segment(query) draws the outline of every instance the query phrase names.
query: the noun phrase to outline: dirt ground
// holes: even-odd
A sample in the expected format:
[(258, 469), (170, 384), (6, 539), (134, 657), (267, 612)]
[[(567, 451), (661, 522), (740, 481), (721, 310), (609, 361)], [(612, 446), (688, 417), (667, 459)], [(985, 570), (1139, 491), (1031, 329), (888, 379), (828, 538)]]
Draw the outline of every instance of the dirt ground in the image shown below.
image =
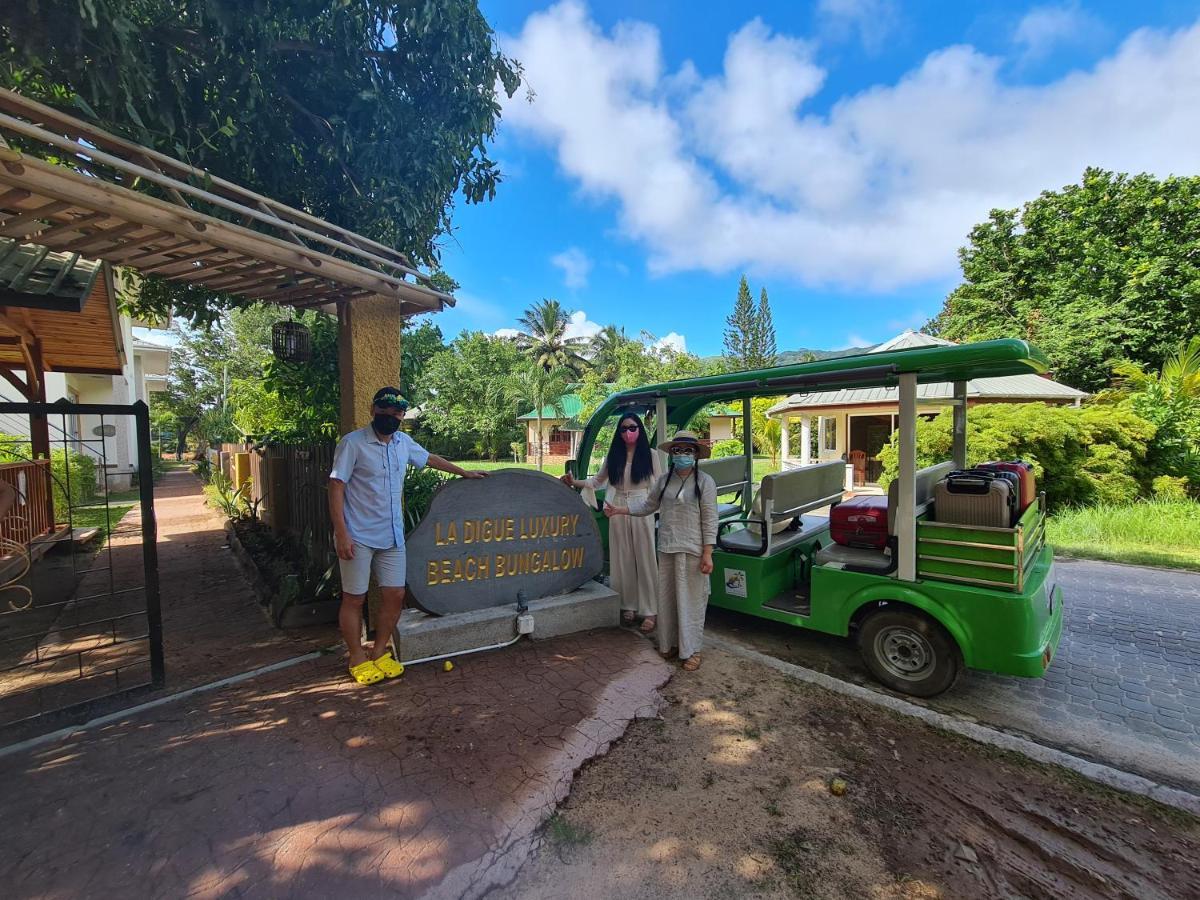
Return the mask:
[[(666, 687), (662, 718), (636, 722), (610, 752), (581, 772), (569, 797), (545, 827), (539, 852), (499, 896), (511, 900), (535, 898), (809, 897), (826, 898), (1195, 897), (1200, 880), (1200, 822), (1184, 814), (1106, 790), (1065, 771), (1032, 763), (1022, 757), (992, 752), (922, 725), (788, 679), (779, 673), (717, 651), (708, 651), (698, 674), (678, 673)], [(835, 778), (846, 782), (844, 796), (830, 791)]]

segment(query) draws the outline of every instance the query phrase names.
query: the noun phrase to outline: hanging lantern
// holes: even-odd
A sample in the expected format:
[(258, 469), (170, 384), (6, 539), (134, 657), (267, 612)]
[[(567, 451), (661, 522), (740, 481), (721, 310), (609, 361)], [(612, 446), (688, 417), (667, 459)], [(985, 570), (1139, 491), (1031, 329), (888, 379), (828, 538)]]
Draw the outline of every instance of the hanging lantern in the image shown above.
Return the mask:
[(310, 333), (308, 327), (299, 322), (291, 321), (279, 321), (272, 326), (272, 351), (276, 359), (287, 362), (308, 362), (311, 357)]

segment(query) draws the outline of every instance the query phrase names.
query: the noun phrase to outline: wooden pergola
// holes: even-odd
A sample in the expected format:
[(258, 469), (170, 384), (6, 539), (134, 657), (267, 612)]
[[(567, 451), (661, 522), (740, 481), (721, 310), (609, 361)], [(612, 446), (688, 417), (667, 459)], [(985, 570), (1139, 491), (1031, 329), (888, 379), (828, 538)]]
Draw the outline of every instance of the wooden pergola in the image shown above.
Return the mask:
[(7, 90), (0, 91), (0, 237), (133, 268), (142, 273), (267, 302), (328, 309), (369, 296), (395, 299), (403, 315), (439, 310), (454, 300), (435, 288), (403, 253), (263, 196)]

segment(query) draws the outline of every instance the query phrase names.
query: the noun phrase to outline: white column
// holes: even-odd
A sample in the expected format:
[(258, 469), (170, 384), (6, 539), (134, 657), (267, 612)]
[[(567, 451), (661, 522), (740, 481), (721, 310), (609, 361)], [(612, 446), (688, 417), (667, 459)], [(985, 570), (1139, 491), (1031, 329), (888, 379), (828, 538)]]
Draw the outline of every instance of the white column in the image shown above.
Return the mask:
[(781, 431), (780, 435), (781, 449), (781, 468), (787, 461), (790, 454), (790, 436), (789, 432), (790, 422), (790, 416), (785, 414), (781, 416)]
[(899, 376), (899, 451), (898, 500), (895, 521), (898, 553), (897, 578), (903, 581), (916, 581), (915, 475), (916, 471), (916, 421), (917, 379), (915, 373), (906, 373)]
[(953, 430), (952, 441), (952, 459), (958, 469), (965, 469), (967, 465), (967, 387), (966, 382), (954, 382)]
[(826, 429), (827, 417), (823, 416), (818, 416), (818, 459), (820, 459), (821, 453), (826, 447)]
[(800, 457), (802, 466), (807, 466), (811, 464), (811, 416), (806, 415), (801, 417), (801, 440)]
[[(665, 397), (657, 398), (655, 412), (655, 420), (656, 438), (654, 442), (656, 446), (661, 443), (667, 441), (667, 403)], [(654, 451), (659, 453), (660, 464), (665, 472), (667, 464), (666, 454), (659, 451)]]

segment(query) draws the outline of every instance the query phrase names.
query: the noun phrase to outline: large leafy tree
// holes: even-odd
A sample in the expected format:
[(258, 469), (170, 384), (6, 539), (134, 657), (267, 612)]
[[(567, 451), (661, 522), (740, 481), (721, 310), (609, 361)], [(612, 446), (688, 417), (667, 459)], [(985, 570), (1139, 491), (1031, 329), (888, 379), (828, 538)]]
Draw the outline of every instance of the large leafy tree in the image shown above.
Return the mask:
[(1080, 183), (1044, 193), (1018, 210), (993, 210), (988, 220), (972, 229), (968, 244), (959, 251), (964, 282), (949, 295), (940, 314), (929, 324), (930, 331), (958, 342), (1011, 336), (1028, 339), (1047, 352), (1060, 379), (1088, 391), (1103, 387), (1111, 376), (1111, 360), (1124, 358), (1154, 371), (1193, 330), (1200, 315), (1200, 176), (1158, 179), (1146, 174), (1132, 176), (1088, 168)]
[(621, 351), (630, 341), (623, 329), (611, 324), (601, 329), (591, 340), (588, 350), (591, 365), (597, 372), (600, 378), (606, 382), (615, 381), (620, 375)]
[(446, 349), (443, 334), (440, 328), (429, 319), (422, 319), (415, 327), (411, 322), (406, 322), (401, 337), (401, 346), (402, 356), (400, 389), (406, 398), (414, 405), (420, 405), (428, 401), (429, 393), (422, 377), (430, 360), (438, 353)]
[[(413, 3), (388, 0), (8, 0), (0, 5), (0, 85), (92, 119), (105, 128), (414, 255), (422, 263), (437, 261), (436, 237), (448, 229), (453, 198), (460, 190), (469, 203), (492, 198), (501, 176), (487, 149), (500, 114), (497, 87), (511, 96), (520, 83), (519, 67), (499, 51), (492, 31), (474, 0)], [(188, 316), (215, 302), (206, 291), (180, 289), (174, 303)], [(147, 290), (147, 303), (162, 305), (164, 291)]]
[(553, 299), (543, 299), (525, 311), (519, 321), (520, 330), (517, 340), (518, 346), (535, 362), (548, 371), (564, 367), (577, 376), (587, 369), (588, 363), (583, 354), (587, 342), (584, 338), (568, 337), (566, 333), (570, 322), (570, 316), (558, 301)]
[(449, 445), (495, 459), (520, 435), (510, 395), (504, 388), (509, 375), (524, 363), (520, 350), (512, 341), (478, 332), (465, 332), (455, 339), (447, 349), (432, 356), (424, 373), (423, 382), (431, 395), (424, 406), (423, 424), (439, 439)]
[(559, 418), (564, 416), (562, 399), (567, 390), (573, 374), (569, 370), (560, 368), (548, 370), (534, 361), (530, 361), (510, 374), (505, 383), (505, 389), (512, 401), (519, 406), (531, 407), (535, 414), (536, 432), (539, 437), (536, 449), (538, 471), (542, 471), (544, 466), (543, 415), (547, 407)]

